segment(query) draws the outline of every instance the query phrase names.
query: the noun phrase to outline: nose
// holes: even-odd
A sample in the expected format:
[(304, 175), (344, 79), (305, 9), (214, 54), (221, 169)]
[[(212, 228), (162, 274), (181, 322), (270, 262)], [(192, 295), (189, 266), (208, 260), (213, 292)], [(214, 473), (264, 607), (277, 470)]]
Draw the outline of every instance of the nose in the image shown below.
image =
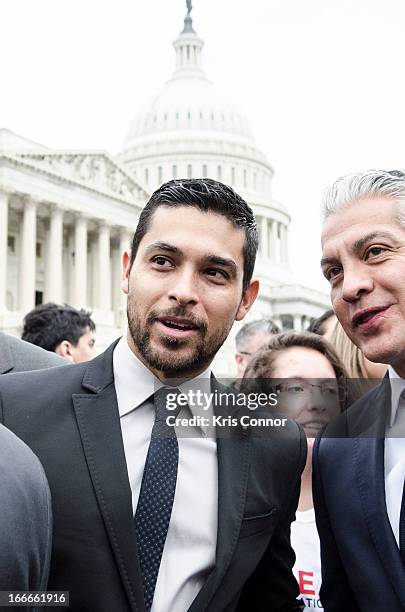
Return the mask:
[(323, 412), (326, 410), (325, 403), (325, 399), (319, 387), (316, 386), (311, 387), (308, 409), (310, 411), (319, 412)]
[(182, 269), (184, 270), (179, 271), (175, 278), (173, 278), (173, 283), (169, 290), (169, 299), (183, 305), (198, 303), (197, 285), (195, 277), (191, 270)]
[(354, 302), (360, 298), (363, 295), (370, 293), (373, 289), (373, 281), (371, 276), (368, 272), (368, 270), (360, 269), (354, 269), (356, 270), (345, 271), (344, 281), (343, 282), (342, 297), (345, 302)]

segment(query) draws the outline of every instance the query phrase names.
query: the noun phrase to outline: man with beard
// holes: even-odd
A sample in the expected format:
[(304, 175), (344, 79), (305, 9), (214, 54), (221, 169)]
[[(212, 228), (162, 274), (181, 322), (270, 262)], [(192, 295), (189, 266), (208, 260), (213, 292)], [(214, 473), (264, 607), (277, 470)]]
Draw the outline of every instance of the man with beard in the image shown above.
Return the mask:
[[(230, 188), (210, 179), (169, 181), (155, 192), (142, 211), (130, 253), (124, 253), (123, 291), (128, 295), (128, 334), (89, 363), (73, 365), (58, 375), (25, 375), (4, 381), (0, 388), (4, 423), (25, 440), (40, 457), (48, 477), (53, 500), (55, 526), (49, 589), (70, 591), (70, 610), (102, 612), (150, 611), (157, 612), (248, 610), (291, 611), (302, 610), (291, 569), (294, 559), (289, 540), (289, 528), (296, 509), (300, 475), (306, 459), (306, 441), (297, 426), (289, 422), (280, 438), (254, 437), (248, 427), (225, 439), (207, 436), (203, 426), (197, 427), (193, 436), (180, 437), (167, 421), (168, 395), (176, 397), (174, 416), (178, 416), (180, 407), (179, 391), (184, 394), (193, 387), (217, 392), (219, 385), (209, 370), (211, 361), (226, 338), (234, 321), (243, 319), (257, 296), (258, 281), (251, 281), (257, 249), (257, 228), (251, 208)], [(190, 402), (180, 414), (194, 416), (195, 406)], [(227, 407), (220, 405), (212, 409), (227, 414)]]

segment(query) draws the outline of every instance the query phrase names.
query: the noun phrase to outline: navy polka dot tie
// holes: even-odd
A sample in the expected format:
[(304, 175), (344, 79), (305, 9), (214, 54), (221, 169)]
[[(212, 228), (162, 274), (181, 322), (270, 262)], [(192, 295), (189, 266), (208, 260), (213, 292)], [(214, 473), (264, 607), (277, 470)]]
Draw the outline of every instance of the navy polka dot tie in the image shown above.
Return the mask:
[[(145, 605), (147, 612), (151, 609), (158, 573), (171, 515), (176, 485), (178, 462), (178, 443), (174, 427), (167, 425), (166, 420), (169, 415), (177, 415), (180, 409), (176, 399), (180, 390), (166, 387), (158, 390), (154, 395), (155, 419), (144, 470), (139, 498), (135, 516), (135, 528), (137, 540), (139, 558), (143, 581)], [(175, 404), (175, 410), (167, 409)]]

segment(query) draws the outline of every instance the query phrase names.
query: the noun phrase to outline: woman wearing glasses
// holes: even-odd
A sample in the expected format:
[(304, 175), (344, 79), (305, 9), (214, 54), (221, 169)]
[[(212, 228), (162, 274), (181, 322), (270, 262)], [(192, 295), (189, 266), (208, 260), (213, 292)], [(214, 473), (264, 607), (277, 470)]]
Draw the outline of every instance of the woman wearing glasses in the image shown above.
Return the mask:
[(304, 428), (308, 441), (308, 456), (301, 482), (301, 491), (296, 519), (291, 528), (291, 543), (296, 555), (294, 570), (300, 589), (300, 596), (306, 606), (305, 610), (322, 610), (319, 595), (321, 578), (320, 546), (315, 521), (312, 494), (312, 449), (314, 438), (325, 425), (339, 415), (345, 407), (345, 387), (346, 375), (344, 367), (331, 346), (320, 336), (306, 332), (301, 333), (289, 332), (276, 335), (261, 349), (252, 358), (247, 367), (241, 386), (241, 390), (249, 393), (254, 392), (277, 393), (278, 403), (274, 409), (280, 414), (294, 420)]

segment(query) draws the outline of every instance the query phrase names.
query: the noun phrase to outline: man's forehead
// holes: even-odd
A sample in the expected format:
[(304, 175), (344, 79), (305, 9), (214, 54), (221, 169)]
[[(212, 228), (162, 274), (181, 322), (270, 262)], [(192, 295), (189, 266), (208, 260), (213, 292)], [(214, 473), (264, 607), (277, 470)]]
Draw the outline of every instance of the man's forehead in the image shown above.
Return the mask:
[(155, 210), (151, 218), (148, 229), (141, 242), (144, 251), (153, 249), (155, 244), (159, 247), (160, 242), (178, 249), (178, 255), (185, 255), (198, 252), (227, 257), (243, 259), (243, 249), (245, 241), (245, 230), (236, 226), (225, 216), (214, 211), (205, 211), (193, 206), (181, 205), (173, 207), (161, 205)]
[(375, 235), (387, 233), (397, 233), (405, 230), (400, 224), (398, 217), (398, 202), (387, 198), (372, 198), (354, 202), (337, 210), (328, 217), (325, 223), (322, 231), (321, 242), (323, 250), (342, 244), (353, 244), (368, 237), (372, 238)]

